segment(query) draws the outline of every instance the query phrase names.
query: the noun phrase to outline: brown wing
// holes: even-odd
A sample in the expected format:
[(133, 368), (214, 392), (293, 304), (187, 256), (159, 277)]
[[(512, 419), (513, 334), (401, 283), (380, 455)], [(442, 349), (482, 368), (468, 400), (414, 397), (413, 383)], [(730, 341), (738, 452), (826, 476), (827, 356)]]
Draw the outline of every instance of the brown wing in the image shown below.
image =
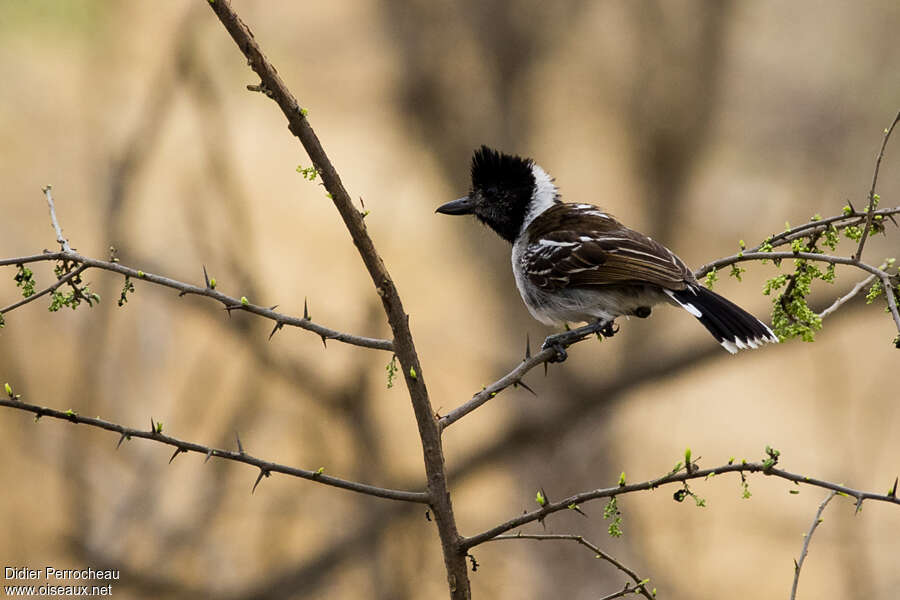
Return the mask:
[(649, 283), (673, 290), (684, 289), (694, 278), (689, 268), (668, 249), (645, 235), (627, 228), (595, 207), (589, 205), (561, 204), (545, 212), (528, 227), (529, 242), (522, 256), (523, 268), (533, 284), (546, 291), (553, 291), (568, 287), (587, 287), (608, 285)]

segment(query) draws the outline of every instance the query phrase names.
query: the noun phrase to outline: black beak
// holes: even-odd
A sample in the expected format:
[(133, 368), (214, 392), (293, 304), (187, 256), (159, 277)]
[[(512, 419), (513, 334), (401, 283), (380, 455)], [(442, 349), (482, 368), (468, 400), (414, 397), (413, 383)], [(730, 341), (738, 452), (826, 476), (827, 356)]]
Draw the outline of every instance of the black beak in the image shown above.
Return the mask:
[(436, 213), (439, 213), (451, 215), (461, 215), (472, 214), (474, 206), (474, 202), (467, 196), (465, 196), (456, 200), (443, 204), (436, 209)]

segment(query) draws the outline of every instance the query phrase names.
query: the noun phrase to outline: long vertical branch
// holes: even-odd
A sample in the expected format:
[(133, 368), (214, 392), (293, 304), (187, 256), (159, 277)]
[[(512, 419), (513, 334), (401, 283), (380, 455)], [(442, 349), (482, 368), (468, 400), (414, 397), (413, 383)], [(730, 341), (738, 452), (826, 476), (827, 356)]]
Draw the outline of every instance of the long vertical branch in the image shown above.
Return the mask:
[(440, 535), (451, 598), (465, 599), (471, 596), (464, 554), (460, 552), (458, 532), (446, 483), (440, 431), (430, 402), (421, 367), (401, 299), (388, 271), (367, 232), (362, 214), (354, 207), (351, 199), (306, 117), (305, 113), (262, 52), (249, 29), (235, 13), (227, 0), (215, 0), (208, 3), (261, 80), (259, 89), (274, 100), (287, 118), (289, 130), (298, 138), (312, 161), (343, 220), (380, 296), (394, 339), (394, 351), (400, 363), (415, 415), (422, 444), (430, 502)]

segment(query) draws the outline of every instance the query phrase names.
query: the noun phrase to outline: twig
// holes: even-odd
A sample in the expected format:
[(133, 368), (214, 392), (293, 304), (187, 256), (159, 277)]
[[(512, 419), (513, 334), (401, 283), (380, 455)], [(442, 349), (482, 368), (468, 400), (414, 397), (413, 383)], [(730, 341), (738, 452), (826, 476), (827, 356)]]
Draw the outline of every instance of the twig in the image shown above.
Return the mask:
[(779, 252), (745, 252), (716, 260), (703, 266), (694, 273), (697, 274), (704, 274), (715, 268), (715, 269), (746, 261), (788, 259), (802, 259), (827, 263), (853, 266), (880, 277), (884, 272), (880, 269), (851, 257), (838, 256), (818, 253), (781, 251)]
[(522, 514), (479, 534), (462, 539), (462, 549), (467, 550), (519, 526), (545, 518), (550, 514), (563, 510), (569, 510), (572, 504), (581, 504), (595, 499), (606, 498), (639, 491), (652, 490), (660, 486), (729, 473), (761, 473), (794, 482), (830, 490), (856, 498), (858, 502), (865, 500), (875, 500), (900, 506), (900, 498), (894, 496), (862, 491), (826, 481), (788, 472), (765, 463), (746, 463), (742, 462), (703, 470), (694, 470), (690, 473), (682, 472), (671, 472), (659, 478), (638, 483), (598, 489), (577, 494), (556, 502), (549, 503), (539, 509)]
[[(509, 387), (517, 384), (521, 385), (523, 376), (537, 366), (548, 362), (558, 355), (555, 348), (546, 348), (537, 354), (527, 357), (516, 367), (506, 375), (477, 393), (469, 400), (440, 418), (439, 423), (442, 430), (475, 410), (493, 398), (499, 393)], [(570, 341), (562, 343), (563, 347), (568, 347), (587, 338), (596, 331), (595, 325), (589, 324), (568, 332), (571, 336)]]
[(630, 577), (635, 582), (635, 589), (642, 595), (650, 600), (654, 600), (653, 596), (646, 588), (644, 580), (637, 575), (634, 571), (623, 564), (612, 556), (606, 553), (597, 546), (579, 535), (571, 534), (531, 534), (518, 532), (514, 534), (500, 535), (495, 537), (487, 541), (507, 540), (526, 539), (542, 541), (545, 540), (570, 540), (588, 548), (594, 553), (596, 557), (605, 560)]
[(598, 600), (614, 600), (636, 592), (641, 586), (638, 584), (630, 585), (626, 584), (624, 588), (618, 592), (613, 593), (602, 597)]
[(801, 552), (799, 559), (795, 563), (794, 576), (790, 596), (790, 600), (795, 600), (798, 586), (800, 573), (804, 562), (807, 555), (810, 542), (813, 534), (822, 521), (821, 515), (828, 504), (835, 496), (838, 492), (831, 491), (819, 506), (809, 530), (804, 539)]
[(864, 247), (873, 222), (875, 205), (876, 187), (880, 166), (885, 152), (886, 146), (896, 125), (900, 119), (900, 112), (899, 112), (888, 129), (885, 130), (882, 144), (876, 160), (872, 182), (868, 197), (868, 204), (866, 222), (854, 257), (857, 261), (861, 258)]
[(168, 436), (154, 430), (138, 430), (98, 418), (81, 416), (73, 411), (62, 411), (23, 402), (17, 399), (0, 398), (0, 406), (33, 413), (37, 418), (48, 417), (115, 432), (120, 435), (119, 444), (128, 439), (135, 438), (147, 439), (173, 447), (182, 452), (194, 452), (209, 457), (214, 457), (252, 465), (264, 472), (272, 473), (276, 472), (367, 495), (406, 502), (427, 503), (429, 498), (426, 493), (383, 488), (330, 476), (320, 471), (310, 471), (260, 459), (244, 452), (218, 449)]
[[(818, 233), (822, 233), (832, 224), (836, 230), (841, 230), (851, 226), (857, 226), (864, 223), (867, 216), (865, 212), (856, 211), (851, 208), (848, 212), (833, 216), (809, 221), (770, 236), (761, 243), (745, 250), (749, 252), (755, 252), (760, 250), (764, 244), (770, 244), (773, 248), (785, 245), (796, 239), (800, 239)], [(900, 207), (880, 209), (871, 213), (875, 216), (887, 217), (893, 219), (894, 215), (900, 214)], [(699, 278), (703, 276), (709, 271), (704, 267), (695, 271), (695, 275)]]
[(72, 250), (67, 239), (63, 236), (62, 231), (57, 219), (54, 203), (51, 192), (52, 186), (48, 184), (42, 190), (46, 198), (49, 208), (52, 225), (56, 233), (57, 241), (61, 246), (62, 250), (68, 252), (72, 252)]
[(42, 290), (22, 300), (0, 309), (0, 314), (7, 313), (58, 289), (62, 285), (75, 278), (87, 269), (86, 265), (82, 265), (77, 268), (67, 273), (53, 284)]
[(181, 296), (189, 294), (208, 297), (222, 303), (228, 311), (237, 310), (251, 313), (273, 321), (278, 325), (295, 327), (313, 332), (324, 338), (331, 339), (352, 345), (382, 350), (393, 351), (393, 343), (389, 340), (354, 335), (334, 330), (318, 324), (308, 319), (296, 317), (277, 312), (271, 308), (257, 305), (223, 294), (214, 288), (197, 286), (129, 267), (117, 262), (104, 261), (83, 256), (73, 251), (62, 251), (0, 260), (0, 266), (4, 266), (44, 261), (66, 260), (81, 265), (80, 272), (90, 268), (95, 268), (129, 276), (134, 281), (143, 281), (179, 291)]
[(844, 304), (852, 299), (873, 282), (878, 276), (874, 274), (870, 274), (869, 276), (856, 284), (848, 293), (834, 301), (835, 302), (817, 315), (821, 320), (833, 313)]

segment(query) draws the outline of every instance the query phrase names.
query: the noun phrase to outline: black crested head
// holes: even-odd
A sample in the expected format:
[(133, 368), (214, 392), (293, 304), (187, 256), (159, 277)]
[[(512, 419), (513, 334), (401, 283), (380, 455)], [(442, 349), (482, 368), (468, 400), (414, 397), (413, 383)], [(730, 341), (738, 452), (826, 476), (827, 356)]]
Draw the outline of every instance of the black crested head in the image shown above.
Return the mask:
[(534, 164), (532, 160), (515, 155), (504, 154), (483, 145), (473, 154), (471, 170), (472, 184), (469, 197), (472, 202), (472, 213), (485, 224), (511, 243), (515, 240), (526, 217), (535, 187)]

